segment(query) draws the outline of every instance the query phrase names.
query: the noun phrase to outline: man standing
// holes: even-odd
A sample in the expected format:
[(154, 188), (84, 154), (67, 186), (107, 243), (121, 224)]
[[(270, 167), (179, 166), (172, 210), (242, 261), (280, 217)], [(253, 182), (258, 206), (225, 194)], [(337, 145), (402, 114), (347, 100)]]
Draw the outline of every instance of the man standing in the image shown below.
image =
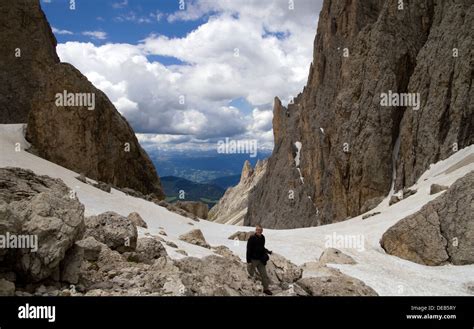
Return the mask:
[(272, 254), (272, 251), (267, 250), (265, 247), (265, 238), (263, 234), (263, 229), (261, 225), (256, 225), (256, 229), (255, 234), (251, 236), (248, 240), (247, 245), (247, 251), (246, 255), (248, 266), (248, 270), (249, 274), (253, 277), (255, 273), (255, 269), (257, 269), (260, 275), (262, 280), (262, 284), (264, 288), (264, 293), (268, 295), (272, 295), (272, 293), (269, 289), (269, 279), (267, 275), (266, 268), (266, 264), (269, 259), (269, 254)]

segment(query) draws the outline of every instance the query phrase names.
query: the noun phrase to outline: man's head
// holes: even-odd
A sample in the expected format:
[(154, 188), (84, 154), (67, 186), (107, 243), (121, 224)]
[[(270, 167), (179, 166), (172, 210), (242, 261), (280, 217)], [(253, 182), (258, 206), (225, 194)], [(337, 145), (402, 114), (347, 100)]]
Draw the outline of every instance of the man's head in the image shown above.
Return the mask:
[(257, 224), (256, 227), (255, 231), (257, 236), (261, 236), (263, 232), (263, 229), (261, 225)]

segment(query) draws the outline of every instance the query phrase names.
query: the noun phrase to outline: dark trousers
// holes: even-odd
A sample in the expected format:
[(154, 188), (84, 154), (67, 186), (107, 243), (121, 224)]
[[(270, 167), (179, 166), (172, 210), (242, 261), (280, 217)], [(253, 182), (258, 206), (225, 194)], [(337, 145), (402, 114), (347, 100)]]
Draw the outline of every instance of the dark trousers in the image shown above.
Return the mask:
[(262, 284), (264, 288), (264, 290), (268, 290), (269, 286), (269, 279), (266, 270), (266, 266), (259, 260), (251, 260), (251, 263), (247, 263), (248, 271), (249, 274), (252, 278), (255, 274), (255, 270), (258, 270), (259, 273), (262, 281)]

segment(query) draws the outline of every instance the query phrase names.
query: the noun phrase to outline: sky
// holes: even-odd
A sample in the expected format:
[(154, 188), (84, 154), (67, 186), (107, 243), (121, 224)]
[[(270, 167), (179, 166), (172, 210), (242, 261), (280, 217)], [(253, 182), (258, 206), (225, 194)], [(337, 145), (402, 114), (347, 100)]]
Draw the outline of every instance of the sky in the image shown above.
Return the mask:
[(214, 149), (217, 143), (227, 137), (234, 141), (256, 139), (260, 149), (271, 150), (273, 146), (272, 111), (274, 97), (278, 96), (285, 103), (302, 91), (308, 77), (321, 0), (74, 0), (41, 0), (42, 7), (58, 41), (57, 51), (61, 61), (73, 64), (97, 87), (106, 93), (118, 110), (131, 124), (143, 146), (148, 149), (192, 151)]

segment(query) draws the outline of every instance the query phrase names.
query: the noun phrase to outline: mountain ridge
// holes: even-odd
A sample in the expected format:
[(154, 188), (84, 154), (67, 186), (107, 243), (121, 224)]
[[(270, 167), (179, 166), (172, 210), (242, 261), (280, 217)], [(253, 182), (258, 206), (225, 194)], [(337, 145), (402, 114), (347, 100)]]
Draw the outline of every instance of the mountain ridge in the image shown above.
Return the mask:
[[(288, 107), (284, 107), (279, 99), (275, 98), (273, 123), (275, 147), (268, 163), (268, 170), (251, 194), (245, 225), (260, 223), (268, 227), (281, 229), (322, 225), (341, 221), (359, 215), (364, 206), (413, 184), (430, 164), (446, 158), (462, 148), (474, 143), (474, 119), (472, 79), (472, 35), (474, 16), (474, 4), (467, 0), (451, 1), (429, 1), (404, 3), (401, 10), (397, 1), (324, 1), (319, 20), (314, 45), (314, 58), (309, 70), (307, 85)], [(390, 92), (419, 94), (421, 99), (420, 110), (405, 106), (382, 107), (380, 95)], [(454, 47), (465, 55), (454, 57)]]

